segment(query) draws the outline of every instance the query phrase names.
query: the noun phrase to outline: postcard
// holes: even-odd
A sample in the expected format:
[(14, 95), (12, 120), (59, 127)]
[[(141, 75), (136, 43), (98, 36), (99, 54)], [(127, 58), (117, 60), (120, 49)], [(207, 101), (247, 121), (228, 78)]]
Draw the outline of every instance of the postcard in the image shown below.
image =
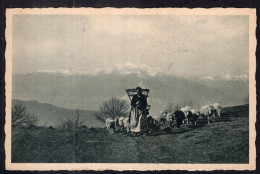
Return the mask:
[(256, 116), (256, 84), (255, 80), (256, 64), (256, 9), (216, 8), (209, 9), (197, 8), (192, 9), (178, 8), (153, 8), (149, 9), (125, 8), (120, 9), (114, 8), (64, 8), (20, 9), (6, 10), (6, 115), (5, 134), (6, 166), (7, 170), (150, 170), (254, 170), (256, 166), (255, 128)]

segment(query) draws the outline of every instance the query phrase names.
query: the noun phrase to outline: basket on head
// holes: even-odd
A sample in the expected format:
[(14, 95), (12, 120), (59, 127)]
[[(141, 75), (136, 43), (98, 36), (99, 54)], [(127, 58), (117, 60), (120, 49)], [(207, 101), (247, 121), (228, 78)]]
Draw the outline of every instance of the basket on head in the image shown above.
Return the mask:
[[(135, 89), (127, 89), (126, 91), (128, 96), (131, 102), (133, 96), (137, 94), (137, 90)], [(142, 89), (142, 94), (147, 97), (149, 97), (149, 94), (150, 90), (148, 89)]]

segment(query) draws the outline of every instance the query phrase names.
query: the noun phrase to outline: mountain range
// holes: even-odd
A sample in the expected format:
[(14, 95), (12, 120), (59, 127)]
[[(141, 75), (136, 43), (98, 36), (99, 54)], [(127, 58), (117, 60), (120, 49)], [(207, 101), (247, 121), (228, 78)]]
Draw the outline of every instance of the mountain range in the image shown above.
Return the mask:
[(193, 101), (195, 109), (203, 105), (217, 102), (224, 106), (231, 106), (243, 104), (243, 98), (247, 96), (249, 89), (248, 80), (230, 80), (193, 78), (189, 79), (181, 78), (166, 74), (159, 74), (151, 75), (142, 71), (127, 73), (123, 74), (117, 71), (112, 71), (110, 72), (100, 72), (96, 74), (72, 74), (57, 72), (37, 72), (26, 74), (13, 74), (12, 79), (12, 98), (26, 101), (33, 100), (43, 103), (48, 103), (56, 106), (71, 109), (92, 110), (99, 110), (99, 106), (105, 101), (111, 97), (117, 97), (126, 100), (129, 104), (129, 99), (125, 91), (126, 89), (135, 88), (138, 86), (150, 89), (148, 103), (152, 105), (150, 112), (153, 115), (157, 115), (162, 110), (164, 110), (168, 103), (174, 104), (189, 101)]

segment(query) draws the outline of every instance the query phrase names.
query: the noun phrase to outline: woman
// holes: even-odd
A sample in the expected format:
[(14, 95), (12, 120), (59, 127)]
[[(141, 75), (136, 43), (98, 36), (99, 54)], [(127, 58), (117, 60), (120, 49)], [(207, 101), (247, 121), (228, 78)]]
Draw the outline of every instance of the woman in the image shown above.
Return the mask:
[(142, 89), (139, 87), (136, 88), (137, 94), (133, 96), (131, 103), (130, 123), (130, 127), (131, 127), (130, 131), (135, 135), (140, 135), (145, 132), (146, 132), (147, 128), (147, 109), (146, 111), (147, 103), (147, 98), (142, 93)]

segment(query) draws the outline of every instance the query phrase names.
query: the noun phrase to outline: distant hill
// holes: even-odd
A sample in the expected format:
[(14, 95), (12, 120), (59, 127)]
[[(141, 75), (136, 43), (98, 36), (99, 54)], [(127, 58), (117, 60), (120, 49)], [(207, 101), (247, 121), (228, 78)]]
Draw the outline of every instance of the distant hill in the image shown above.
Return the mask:
[[(72, 113), (72, 109), (69, 109), (55, 106), (51, 104), (45, 103), (40, 103), (36, 101), (25, 101), (14, 99), (12, 101), (12, 106), (19, 104), (20, 104), (25, 107), (26, 107), (27, 111), (31, 114), (38, 117), (40, 122), (39, 123), (40, 125), (47, 126), (55, 126), (55, 127), (59, 125), (63, 117), (67, 115)], [(96, 111), (90, 110), (80, 110), (82, 117), (83, 120), (86, 120), (84, 124), (85, 125), (89, 127), (102, 127), (106, 126), (102, 122), (98, 121), (94, 115)]]
[(42, 73), (21, 74), (13, 75), (12, 92), (13, 99), (30, 100), (35, 100), (44, 103), (49, 103), (58, 106), (68, 108), (77, 108), (85, 110), (98, 110), (100, 105), (106, 100), (113, 96), (129, 101), (125, 91), (126, 89), (133, 88), (137, 86), (150, 89), (150, 95), (147, 102), (152, 105), (150, 113), (156, 115), (167, 106), (168, 103), (177, 104), (175, 103), (191, 100), (195, 103), (195, 107), (200, 107), (201, 105), (213, 103), (217, 102), (224, 106), (234, 106), (244, 104), (241, 96), (245, 96), (246, 91), (248, 91), (248, 85), (245, 81), (244, 85), (231, 82), (222, 82), (221, 86), (214, 85), (207, 82), (194, 81), (163, 74), (158, 74), (153, 76), (143, 73), (120, 74), (119, 72), (114, 71), (109, 73), (99, 73), (94, 75), (90, 74), (78, 74), (48, 73), (40, 72)]
[[(190, 81), (202, 84), (203, 85), (217, 89), (225, 93), (230, 96), (236, 96), (236, 97), (240, 102), (248, 95), (249, 91), (249, 83), (248, 79), (234, 80), (216, 79), (212, 80), (208, 79), (204, 79), (194, 78), (193, 79), (189, 79)], [(243, 104), (245, 103), (240, 103)]]

